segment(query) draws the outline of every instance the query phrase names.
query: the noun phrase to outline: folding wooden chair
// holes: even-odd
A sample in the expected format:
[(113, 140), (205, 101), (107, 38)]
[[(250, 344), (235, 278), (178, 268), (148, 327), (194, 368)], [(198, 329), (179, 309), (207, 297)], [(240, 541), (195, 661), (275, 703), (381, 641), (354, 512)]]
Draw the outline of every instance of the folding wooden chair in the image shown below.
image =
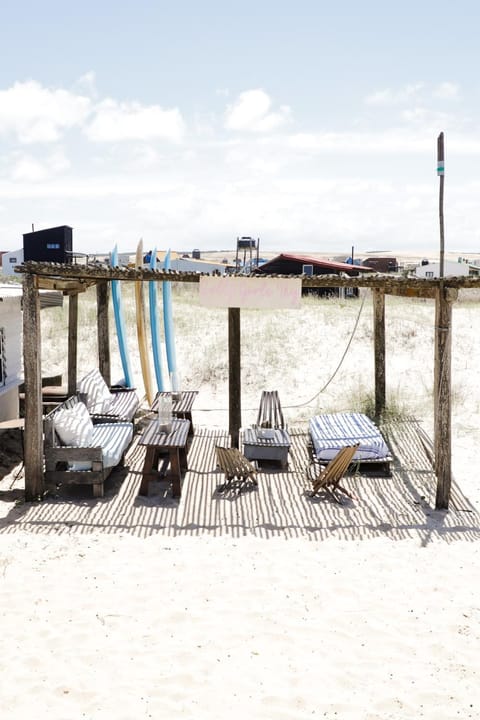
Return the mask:
[(321, 490), (325, 490), (337, 503), (341, 502), (340, 498), (336, 495), (336, 491), (340, 491), (350, 498), (356, 499), (351, 493), (339, 484), (341, 479), (343, 478), (347, 471), (359, 446), (359, 442), (354, 445), (343, 447), (320, 472), (317, 477), (312, 480), (313, 488), (310, 494), (310, 498), (314, 496)]
[(262, 428), (275, 428), (286, 429), (286, 426), (280, 401), (278, 391), (262, 391), (259, 409), (258, 412), (256, 426)]
[(249, 480), (256, 488), (257, 484), (256, 475), (257, 471), (254, 465), (236, 448), (228, 448), (216, 446), (216, 454), (218, 464), (221, 470), (225, 475), (225, 483), (217, 487), (217, 492), (224, 492), (229, 489), (237, 489), (239, 494)]

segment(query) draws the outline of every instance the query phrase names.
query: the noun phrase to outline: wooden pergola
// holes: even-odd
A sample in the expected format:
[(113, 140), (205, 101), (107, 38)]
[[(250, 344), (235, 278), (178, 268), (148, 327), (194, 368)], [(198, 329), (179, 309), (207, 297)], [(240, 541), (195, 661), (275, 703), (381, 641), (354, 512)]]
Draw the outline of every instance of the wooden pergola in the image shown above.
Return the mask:
[[(25, 435), (24, 439), (25, 495), (27, 501), (41, 497), (44, 491), (43, 458), (41, 339), (39, 289), (53, 289), (61, 291), (69, 297), (68, 386), (68, 394), (75, 394), (77, 378), (77, 346), (78, 296), (90, 286), (96, 285), (97, 306), (98, 366), (107, 383), (111, 384), (108, 313), (109, 295), (109, 283), (113, 280), (133, 282), (144, 281), (199, 283), (202, 274), (137, 268), (114, 268), (101, 264), (88, 265), (43, 263), (30, 261), (14, 269), (24, 275), (23, 285), (24, 291), (23, 315), (25, 397)], [(349, 277), (333, 275), (301, 276), (302, 288), (326, 287), (369, 288), (373, 293), (375, 416), (380, 419), (386, 405), (385, 341), (385, 295), (435, 299), (434, 363), (434, 467), (437, 479), (436, 509), (448, 509), (451, 484), (451, 342), (452, 307), (457, 298), (459, 289), (480, 289), (480, 277), (421, 279), (375, 274), (367, 276)], [(238, 443), (238, 436), (241, 423), (241, 395), (240, 308), (228, 308), (229, 378), (229, 431), (234, 445)], [(261, 276), (274, 279), (280, 276)]]

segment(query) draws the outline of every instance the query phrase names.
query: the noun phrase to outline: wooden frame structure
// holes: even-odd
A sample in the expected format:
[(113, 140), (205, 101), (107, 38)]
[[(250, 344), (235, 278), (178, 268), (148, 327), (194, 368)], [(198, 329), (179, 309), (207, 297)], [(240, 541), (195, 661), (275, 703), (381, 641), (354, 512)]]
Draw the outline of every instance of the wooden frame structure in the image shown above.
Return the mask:
[[(199, 283), (201, 274), (139, 268), (114, 268), (102, 265), (51, 264), (29, 261), (15, 270), (24, 275), (24, 364), (25, 386), (25, 496), (28, 501), (43, 495), (43, 450), (40, 349), (41, 345), (39, 289), (58, 289), (70, 297), (69, 308), (68, 385), (70, 393), (76, 386), (78, 295), (92, 285), (97, 285), (97, 325), (99, 356), (99, 368), (108, 384), (110, 384), (110, 362), (108, 320), (109, 281), (113, 280), (132, 281), (165, 281)], [(374, 335), (375, 413), (379, 418), (386, 405), (385, 347), (385, 295), (435, 299), (434, 408), (434, 463), (437, 480), (436, 509), (448, 509), (451, 483), (451, 336), (452, 304), (457, 299), (458, 289), (480, 289), (480, 277), (421, 279), (373, 274), (368, 276), (344, 277), (335, 275), (301, 276), (303, 287), (341, 287), (370, 288), (373, 293)], [(228, 312), (229, 364), (229, 429), (233, 444), (238, 443), (241, 415), (240, 308), (230, 308)]]

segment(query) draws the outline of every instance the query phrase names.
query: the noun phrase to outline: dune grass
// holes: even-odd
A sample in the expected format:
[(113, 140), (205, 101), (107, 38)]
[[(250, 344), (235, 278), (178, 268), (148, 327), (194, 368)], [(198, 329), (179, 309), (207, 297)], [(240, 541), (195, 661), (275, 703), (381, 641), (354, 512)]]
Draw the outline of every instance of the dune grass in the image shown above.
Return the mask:
[[(256, 409), (262, 389), (278, 389), (289, 423), (302, 422), (318, 412), (357, 410), (372, 414), (374, 406), (374, 385), (373, 320), (371, 294), (364, 290), (365, 298), (343, 300), (305, 297), (300, 310), (241, 311), (242, 382), (242, 406), (246, 409)], [(434, 326), (435, 307), (433, 301), (386, 296), (386, 351), (387, 411), (395, 415), (407, 414), (431, 418), (433, 410)], [(197, 285), (174, 283), (172, 290), (177, 357), (182, 386), (186, 389), (198, 389), (206, 399), (214, 397), (216, 406), (226, 412), (228, 401), (228, 310), (199, 307)], [(452, 394), (454, 411), (468, 408), (472, 417), (478, 418), (480, 407), (476, 382), (465, 385), (465, 372), (461, 373), (462, 383), (456, 381), (455, 369), (476, 368), (479, 342), (476, 327), (479, 304), (478, 299), (461, 298), (454, 306), (452, 336)], [(63, 308), (52, 308), (42, 312), (42, 369), (44, 374), (66, 373), (68, 305), (67, 301)], [(79, 297), (79, 375), (85, 372), (97, 363), (96, 298), (94, 288)], [(122, 287), (129, 345), (135, 379), (139, 389), (143, 389), (136, 335), (134, 293), (132, 283), (124, 283)], [(117, 347), (112, 310), (110, 314), (112, 380), (121, 379), (122, 373)], [(351, 347), (341, 361), (348, 343)]]

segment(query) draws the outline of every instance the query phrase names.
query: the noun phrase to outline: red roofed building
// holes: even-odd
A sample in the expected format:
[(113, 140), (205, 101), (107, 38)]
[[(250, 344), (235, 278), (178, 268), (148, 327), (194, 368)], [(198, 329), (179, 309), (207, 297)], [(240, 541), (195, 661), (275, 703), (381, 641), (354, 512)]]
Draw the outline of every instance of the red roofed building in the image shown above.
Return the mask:
[[(255, 270), (255, 274), (274, 275), (272, 274), (285, 275), (337, 275), (344, 274), (353, 277), (366, 272), (373, 272), (373, 269), (366, 266), (354, 265), (348, 263), (338, 262), (301, 255), (283, 253), (263, 264)], [(316, 294), (339, 294), (338, 288), (317, 288), (305, 289), (304, 287), (304, 292), (312, 292)], [(349, 294), (358, 295), (358, 290)]]

